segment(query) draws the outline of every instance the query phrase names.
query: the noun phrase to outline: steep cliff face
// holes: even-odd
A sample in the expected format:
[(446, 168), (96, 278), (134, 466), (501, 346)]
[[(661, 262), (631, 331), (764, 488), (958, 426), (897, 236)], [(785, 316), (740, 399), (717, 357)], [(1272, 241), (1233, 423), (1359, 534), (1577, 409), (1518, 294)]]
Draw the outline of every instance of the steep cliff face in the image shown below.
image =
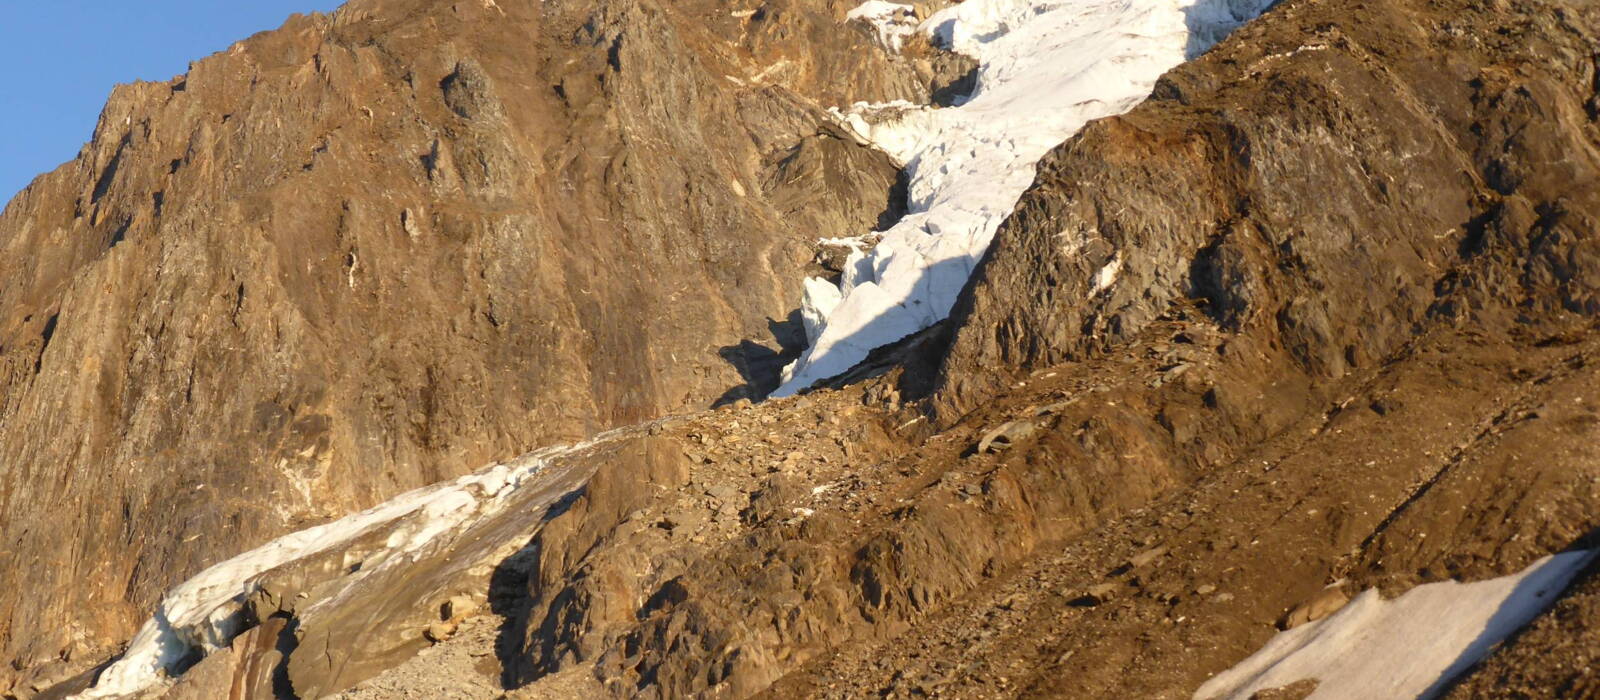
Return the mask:
[(300, 17), (200, 62), (171, 82), (119, 87), (80, 157), (34, 182), (0, 216), (0, 625), (0, 686), (51, 663), (76, 669), (110, 656), (172, 583), (248, 545), (542, 444), (758, 391), (775, 383), (802, 277), (818, 235), (867, 229), (891, 208), (895, 169), (884, 156), (839, 138), (821, 108), (855, 99), (924, 99), (962, 68), (925, 50), (909, 58), (884, 51), (869, 28), (843, 22), (847, 7), (818, 2), (710, 3), (357, 0), (331, 16)]
[(1049, 157), (951, 319), (955, 339), (940, 373), (936, 406), (955, 416), (1005, 384), (1003, 375), (980, 370), (1001, 367), (1022, 371), (1061, 361), (1081, 359), (1137, 335), (1156, 319), (1191, 304), (1222, 326), (1271, 349), (1283, 348), (1312, 382), (1331, 383), (1388, 356), (1430, 324), (1468, 318), (1491, 322), (1568, 311), (1589, 317), (1600, 310), (1600, 244), (1592, 236), (1600, 219), (1600, 159), (1589, 7), (1518, 3), (1464, 7), (1458, 15), (1424, 3), (1380, 3), (1363, 9), (1364, 22), (1341, 18), (1335, 8), (1302, 2), (1283, 7), (1274, 20), (1242, 30), (1229, 51), (1164, 77), (1152, 100), (1133, 113), (1094, 124)]

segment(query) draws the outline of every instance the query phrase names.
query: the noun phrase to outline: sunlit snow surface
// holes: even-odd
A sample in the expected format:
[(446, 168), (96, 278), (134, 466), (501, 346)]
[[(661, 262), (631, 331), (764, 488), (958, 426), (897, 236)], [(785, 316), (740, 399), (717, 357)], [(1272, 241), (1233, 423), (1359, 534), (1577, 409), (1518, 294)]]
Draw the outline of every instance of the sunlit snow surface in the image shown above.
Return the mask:
[(1249, 698), (1258, 691), (1286, 686), (1305, 679), (1319, 680), (1312, 699), (1424, 698), (1444, 689), (1445, 683), (1487, 654), (1497, 642), (1519, 629), (1550, 604), (1582, 567), (1594, 557), (1592, 552), (1578, 551), (1545, 557), (1519, 573), (1501, 578), (1464, 584), (1451, 581), (1420, 586), (1391, 601), (1384, 601), (1375, 589), (1365, 592), (1332, 616), (1276, 635), (1264, 648), (1236, 666), (1212, 678), (1195, 693), (1196, 700)]
[[(169, 591), (153, 617), (140, 630), (121, 659), (106, 669), (93, 686), (73, 698), (130, 698), (170, 682), (169, 671), (194, 651), (209, 654), (226, 646), (242, 629), (240, 610), (266, 574), (279, 567), (340, 547), (380, 528), (394, 528), (385, 541), (384, 565), (404, 565), (419, 551), (446, 533), (458, 532), (505, 509), (515, 491), (545, 471), (551, 459), (588, 448), (621, 432), (611, 431), (582, 444), (543, 449), (506, 464), (493, 465), (457, 479), (408, 492), (371, 509), (319, 526), (296, 532), (211, 567)], [(347, 585), (371, 573), (364, 570), (350, 576)]]
[(785, 371), (784, 383), (773, 396), (787, 396), (856, 365), (873, 349), (942, 321), (998, 228), (1034, 178), (1037, 161), (1093, 119), (1124, 113), (1145, 99), (1162, 73), (1203, 51), (1272, 4), (1272, 0), (968, 0), (932, 16), (919, 27), (942, 45), (976, 58), (980, 64), (977, 89), (963, 104), (945, 109), (904, 104), (856, 105), (837, 114), (847, 126), (906, 166), (909, 182), (909, 214), (886, 232), (872, 251), (849, 257), (835, 302), (827, 291), (808, 282), (806, 311), (829, 309), (810, 348)]

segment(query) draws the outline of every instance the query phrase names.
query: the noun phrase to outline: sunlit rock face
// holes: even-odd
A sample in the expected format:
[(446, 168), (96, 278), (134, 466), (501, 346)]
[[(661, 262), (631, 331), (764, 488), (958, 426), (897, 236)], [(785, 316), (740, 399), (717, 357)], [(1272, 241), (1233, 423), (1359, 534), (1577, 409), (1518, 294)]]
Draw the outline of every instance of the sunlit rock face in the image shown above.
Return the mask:
[(936, 86), (934, 58), (901, 58), (822, 3), (733, 6), (712, 3), (355, 1), (330, 16), (300, 17), (199, 62), (173, 81), (118, 87), (80, 157), (32, 183), (0, 216), (0, 660), (0, 689), (42, 667), (81, 669), (110, 657), (173, 584), (252, 545), (544, 444), (581, 438), (602, 429), (769, 390), (801, 331), (796, 310), (817, 234), (870, 229), (889, 208), (896, 166), (839, 132), (824, 107), (858, 100), (925, 99)]
[[(895, 166), (918, 170), (904, 124), (987, 104), (974, 129), (1062, 95), (1024, 91), (984, 103), (1006, 76), (929, 49), (927, 34), (996, 48), (1046, 15), (969, 0), (938, 23), (936, 6), (357, 4), (332, 18), (307, 18), (200, 65), (181, 82), (127, 89), (82, 160), (46, 178), (2, 219), (0, 257), (0, 637), (12, 694), (439, 697), (471, 677), (476, 697), (1187, 697), (1278, 632), (1343, 628), (1335, 609), (1357, 591), (1494, 581), (1565, 549), (1590, 550), (1600, 529), (1600, 110), (1594, 3), (1541, 0), (1289, 0), (1235, 29), (1209, 52), (1190, 57), (1259, 7), (1201, 3), (1176, 30), (1174, 6), (1085, 2), (1036, 44), (1084, 40), (1098, 17), (1150, 19), (1101, 36), (1118, 52), (1113, 63), (1148, 69), (1141, 44), (1181, 62), (1124, 104), (1045, 150), (939, 325), (878, 351), (827, 390), (751, 403), (806, 342), (824, 345), (853, 297), (831, 280), (885, 283), (896, 261), (895, 237), (851, 239), (940, 197)], [(1565, 554), (1577, 590), (1468, 679), (1490, 689), (1507, 673), (1538, 690), (1586, 667), (1597, 568)], [(1313, 657), (1279, 694), (1335, 677)], [(1495, 628), (1511, 628), (1535, 612), (1501, 597)], [(1019, 139), (988, 140), (975, 156), (1014, 158)], [(1543, 601), (1560, 586), (1502, 578)], [(479, 634), (450, 638), (466, 608)], [(719, 407), (637, 424), (653, 412)]]

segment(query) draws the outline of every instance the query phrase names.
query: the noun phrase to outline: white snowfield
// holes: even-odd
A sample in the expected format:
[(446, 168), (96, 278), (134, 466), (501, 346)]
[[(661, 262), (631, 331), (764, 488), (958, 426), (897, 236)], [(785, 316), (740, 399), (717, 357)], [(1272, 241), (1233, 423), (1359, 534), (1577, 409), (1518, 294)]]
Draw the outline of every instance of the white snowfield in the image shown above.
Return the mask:
[(276, 568), (341, 547), (381, 528), (392, 528), (377, 566), (363, 567), (347, 578), (346, 588), (385, 566), (402, 566), (443, 534), (459, 532), (503, 510), (520, 488), (546, 470), (550, 459), (583, 450), (624, 431), (608, 432), (581, 444), (542, 449), (506, 464), (496, 464), (457, 479), (408, 492), (375, 507), (320, 526), (296, 532), (211, 567), (169, 591), (158, 610), (134, 638), (123, 656), (100, 675), (94, 686), (72, 697), (86, 699), (135, 697), (173, 682), (172, 671), (179, 662), (196, 650), (205, 656), (227, 646), (243, 629), (242, 608), (259, 588), (261, 579)]
[(1195, 700), (1245, 699), (1262, 690), (1277, 688), (1311, 678), (1319, 681), (1313, 699), (1427, 698), (1444, 689), (1444, 684), (1489, 653), (1494, 645), (1523, 626), (1547, 607), (1596, 553), (1591, 551), (1576, 551), (1545, 557), (1515, 575), (1467, 584), (1451, 581), (1420, 586), (1391, 601), (1384, 601), (1376, 590), (1368, 590), (1331, 617), (1280, 633), (1253, 656), (1208, 681), (1194, 694)]
[[(1147, 98), (1161, 74), (1203, 51), (1270, 6), (1273, 0), (968, 0), (933, 15), (918, 27), (941, 45), (976, 58), (980, 65), (976, 91), (958, 106), (939, 108), (900, 103), (876, 105), (858, 104), (837, 115), (843, 123), (906, 167), (910, 182), (908, 215), (887, 231), (872, 251), (850, 257), (836, 293), (808, 281), (803, 309), (819, 315), (818, 332), (809, 349), (785, 370), (784, 383), (773, 396), (787, 396), (856, 365), (872, 350), (946, 319), (957, 297), (999, 226), (1034, 179), (1036, 165), (1049, 151), (1095, 119), (1124, 113)], [(856, 9), (863, 17), (880, 15), (879, 3), (869, 2)]]

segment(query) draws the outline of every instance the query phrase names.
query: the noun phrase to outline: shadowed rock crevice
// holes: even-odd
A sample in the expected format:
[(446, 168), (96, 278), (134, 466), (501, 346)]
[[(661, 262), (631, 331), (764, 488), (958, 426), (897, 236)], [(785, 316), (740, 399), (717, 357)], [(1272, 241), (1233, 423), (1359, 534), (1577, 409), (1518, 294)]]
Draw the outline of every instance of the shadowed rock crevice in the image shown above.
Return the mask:
[(38, 355), (34, 364), (34, 374), (39, 374), (42, 370), (45, 353), (48, 349), (56, 331), (60, 316), (59, 312), (51, 314), (46, 320), (40, 333)]
[(726, 391), (711, 407), (716, 408), (742, 400), (758, 401), (764, 398), (780, 385), (783, 368), (798, 357), (805, 348), (804, 330), (799, 309), (791, 312), (784, 321), (769, 320), (773, 347), (746, 340), (737, 345), (719, 348), (719, 355), (736, 368), (745, 382)]
[(290, 659), (299, 645), (297, 632), (298, 623), (290, 614), (278, 613), (271, 618), (266, 630), (278, 629), (273, 649), (280, 661), (271, 670), (271, 690), (274, 700), (298, 700), (290, 673)]

